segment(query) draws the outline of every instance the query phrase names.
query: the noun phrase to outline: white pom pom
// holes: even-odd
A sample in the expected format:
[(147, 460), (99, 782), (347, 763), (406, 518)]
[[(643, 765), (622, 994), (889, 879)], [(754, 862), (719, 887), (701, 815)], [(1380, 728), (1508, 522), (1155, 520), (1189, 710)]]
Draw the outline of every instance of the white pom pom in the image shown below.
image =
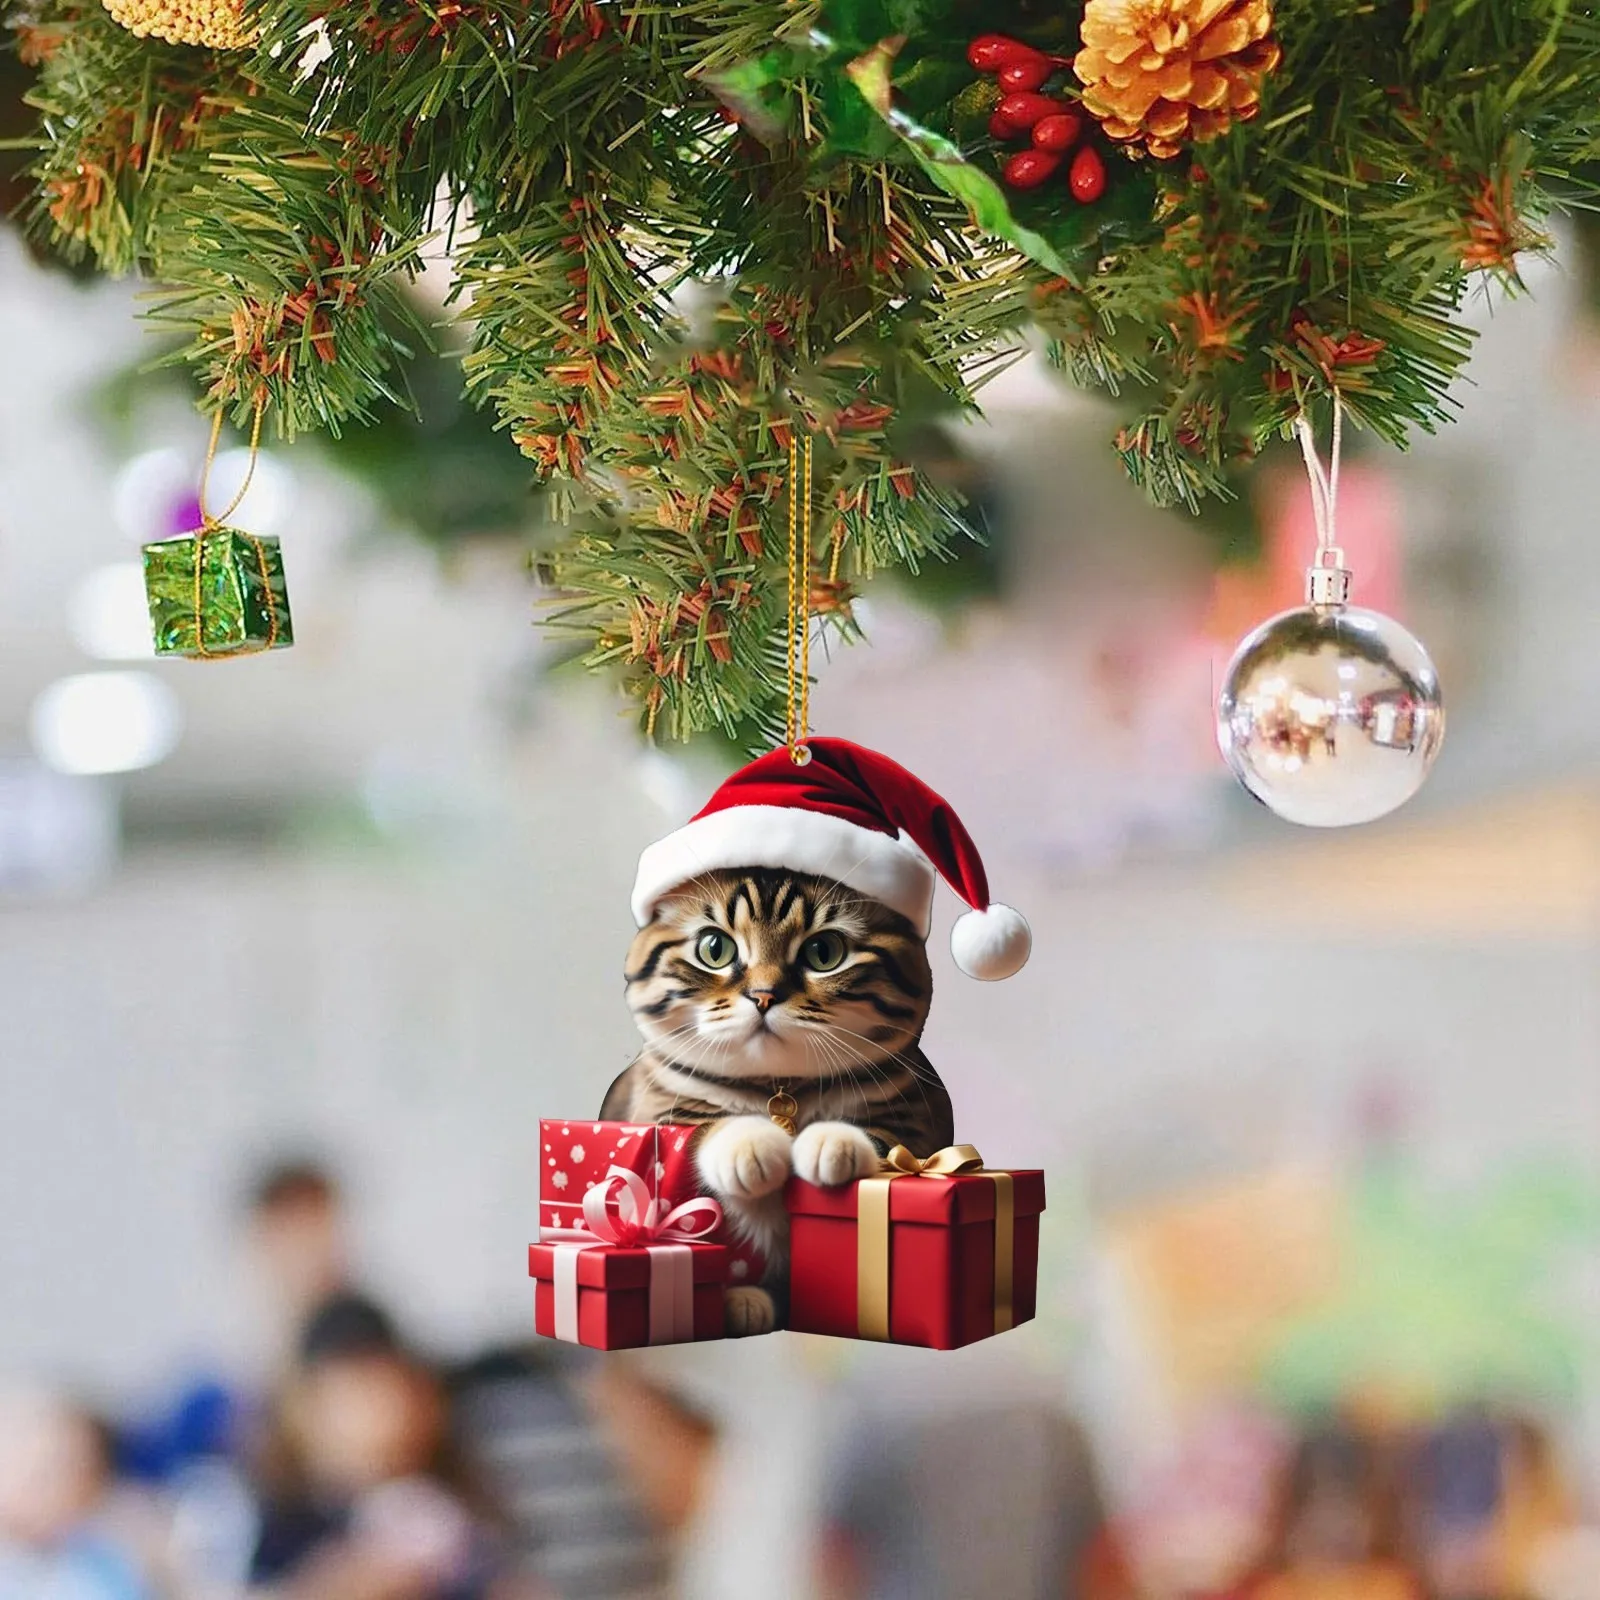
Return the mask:
[(1032, 939), (1030, 926), (1021, 914), (1009, 906), (993, 902), (985, 911), (969, 911), (957, 919), (952, 930), (951, 947), (957, 966), (969, 976), (986, 981), (1001, 980), (1014, 974), (1025, 965), (1031, 952)]

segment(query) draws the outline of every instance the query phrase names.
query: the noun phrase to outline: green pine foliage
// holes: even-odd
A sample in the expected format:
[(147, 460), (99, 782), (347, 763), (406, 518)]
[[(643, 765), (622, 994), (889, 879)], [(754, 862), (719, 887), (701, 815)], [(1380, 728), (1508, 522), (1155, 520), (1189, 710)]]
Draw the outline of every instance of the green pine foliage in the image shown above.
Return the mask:
[[(931, 73), (979, 29), (973, 7), (958, 0), (829, 0), (830, 49), (914, 159), (1022, 256), (1031, 315), (1053, 338), (1055, 355), (1076, 380), (1124, 395), (1130, 414), (1115, 443), (1131, 476), (1164, 504), (1224, 491), (1226, 465), (1250, 456), (1308, 406), (1326, 428), (1326, 400), (1334, 387), (1357, 423), (1396, 446), (1448, 419), (1472, 338), (1459, 316), (1466, 297), (1489, 278), (1515, 287), (1518, 255), (1549, 247), (1544, 224), (1555, 206), (1591, 206), (1600, 196), (1593, 167), (1600, 131), (1600, 16), (1592, 5), (1562, 0), (1274, 0), (1274, 30), (1284, 58), (1264, 82), (1259, 116), (1171, 161), (1116, 161), (1103, 202), (1075, 209), (1056, 192), (1008, 193), (996, 181), (1000, 151), (984, 127), (1000, 91), (979, 78), (957, 95)], [(1070, 58), (1083, 8), (1016, 1), (982, 7), (981, 25)], [(1070, 97), (1076, 84), (1065, 67), (1050, 88)]]
[(525, 454), (562, 531), (540, 560), (559, 597), (554, 620), (624, 681), (647, 727), (680, 738), (708, 728), (770, 738), (783, 714), (789, 443), (815, 445), (814, 610), (845, 636), (857, 587), (883, 568), (917, 570), (969, 536), (965, 509), (917, 464), (931, 422), (973, 411), (979, 385), (1039, 326), (1073, 378), (1117, 391), (1128, 414), (1116, 448), (1156, 498), (1194, 503), (1293, 415), (1337, 386), (1356, 419), (1387, 440), (1439, 423), (1470, 342), (1456, 317), (1475, 270), (1511, 277), (1552, 205), (1592, 195), (1600, 33), (1589, 9), (1557, 0), (1278, 0), (1283, 65), (1266, 86), (1261, 117), (1176, 162), (1132, 164), (1107, 146), (1112, 181), (1095, 205), (1005, 191), (986, 127), (991, 87), (965, 64), (966, 41), (996, 27), (1070, 53), (1082, 0), (338, 0), (247, 0), (260, 44), (227, 54), (133, 38), (93, 0), (10, 0), (11, 19), (41, 120), (30, 220), (66, 256), (154, 281), (154, 314), (202, 385), (207, 405), (246, 425), (259, 407), (275, 436), (348, 429), (408, 400), (408, 373), (435, 340), (406, 288), (426, 255), (450, 254), (458, 330), (437, 342), (463, 352), (464, 387)]

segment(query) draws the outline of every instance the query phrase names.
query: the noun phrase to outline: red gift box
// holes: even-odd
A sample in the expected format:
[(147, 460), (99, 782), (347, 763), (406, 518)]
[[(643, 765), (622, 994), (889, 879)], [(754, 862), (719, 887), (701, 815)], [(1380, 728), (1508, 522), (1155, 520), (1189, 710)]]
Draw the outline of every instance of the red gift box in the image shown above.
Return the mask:
[(728, 1250), (705, 1239), (723, 1220), (719, 1203), (701, 1197), (673, 1206), (652, 1193), (645, 1179), (630, 1169), (612, 1165), (602, 1179), (588, 1188), (572, 1228), (542, 1229), (540, 1243), (530, 1246), (529, 1271), (535, 1282), (535, 1327), (540, 1334), (607, 1350), (723, 1337), (724, 1330), (723, 1286), (728, 1272)]
[[(529, 1271), (535, 1282), (535, 1329), (538, 1334), (607, 1350), (646, 1346), (653, 1343), (716, 1339), (724, 1336), (724, 1288), (728, 1265), (727, 1248), (710, 1243), (639, 1247), (540, 1242), (529, 1247)], [(665, 1294), (673, 1298), (674, 1326), (688, 1330), (665, 1338), (653, 1336), (663, 1323), (661, 1301)], [(681, 1280), (668, 1282), (667, 1273), (684, 1275)]]
[[(585, 1194), (615, 1166), (630, 1169), (644, 1179), (651, 1193), (670, 1207), (706, 1193), (694, 1163), (694, 1135), (701, 1130), (697, 1125), (645, 1124), (548, 1118), (540, 1121), (540, 1195), (539, 1218), (541, 1232), (579, 1226)], [(731, 1237), (726, 1226), (706, 1237), (728, 1248), (730, 1282), (759, 1284), (764, 1270), (763, 1259), (748, 1242)]]
[(947, 1349), (975, 1342), (1033, 1318), (1036, 1306), (1039, 1217), (1046, 1203), (1042, 1170), (985, 1171), (972, 1147), (958, 1145), (922, 1162), (897, 1147), (883, 1176), (829, 1189), (792, 1178), (785, 1191), (790, 1220), (790, 1300), (788, 1326), (794, 1330)]

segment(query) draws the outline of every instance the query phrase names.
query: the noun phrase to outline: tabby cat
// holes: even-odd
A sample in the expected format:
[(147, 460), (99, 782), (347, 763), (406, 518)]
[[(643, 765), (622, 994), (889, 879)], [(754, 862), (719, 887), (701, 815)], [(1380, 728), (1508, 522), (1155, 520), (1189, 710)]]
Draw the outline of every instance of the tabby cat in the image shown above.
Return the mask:
[[(605, 1120), (713, 1124), (699, 1139), (696, 1164), (708, 1189), (719, 1198), (733, 1227), (762, 1250), (769, 1266), (764, 1284), (728, 1290), (728, 1329), (733, 1335), (766, 1332), (779, 1323), (786, 1270), (788, 1224), (780, 1192), (791, 1171), (814, 1183), (842, 1185), (877, 1169), (880, 1156), (897, 1143), (924, 1157), (954, 1140), (950, 1097), (918, 1047), (931, 999), (931, 975), (923, 939), (903, 915), (835, 880), (762, 868), (710, 872), (664, 896), (632, 944), (625, 971), (628, 999), (646, 1047), (610, 1088), (599, 1115)], [(786, 1112), (795, 1123), (793, 1135), (771, 1117)]]

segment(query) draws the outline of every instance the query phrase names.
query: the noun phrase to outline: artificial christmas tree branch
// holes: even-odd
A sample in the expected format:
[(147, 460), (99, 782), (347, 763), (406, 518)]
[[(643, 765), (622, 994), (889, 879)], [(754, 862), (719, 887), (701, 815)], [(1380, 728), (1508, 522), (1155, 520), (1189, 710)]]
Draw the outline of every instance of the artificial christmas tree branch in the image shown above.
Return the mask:
[[(404, 291), (426, 249), (451, 255), (467, 390), (517, 443), (565, 531), (541, 560), (562, 595), (555, 620), (622, 676), (645, 724), (663, 734), (774, 732), (784, 691), (781, 516), (790, 439), (814, 439), (819, 510), (812, 600), (823, 625), (848, 634), (855, 588), (883, 569), (915, 570), (965, 536), (962, 507), (918, 469), (912, 442), (929, 420), (972, 412), (979, 386), (1042, 328), (1054, 359), (1078, 381), (1114, 391), (1126, 416), (1113, 444), (1155, 499), (1197, 504), (1297, 414), (1338, 394), (1352, 420), (1394, 444), (1445, 420), (1471, 341), (1458, 313), (1476, 278), (1515, 283), (1518, 254), (1542, 247), (1549, 210), (1595, 200), (1600, 21), (1570, 0), (1088, 0), (1055, 8), (971, 0), (625, 0), (216, 0), (211, 37), (253, 41), (225, 51), (135, 37), (90, 0), (16, 0), (9, 11), (41, 116), (32, 224), (62, 250), (156, 282), (155, 310), (215, 406), (244, 421), (260, 403), (278, 436), (340, 428), (406, 396), (406, 368), (430, 337)], [(192, 10), (141, 0), (126, 11), (158, 28), (193, 29)], [(1047, 119), (1056, 144), (1018, 151)]]

